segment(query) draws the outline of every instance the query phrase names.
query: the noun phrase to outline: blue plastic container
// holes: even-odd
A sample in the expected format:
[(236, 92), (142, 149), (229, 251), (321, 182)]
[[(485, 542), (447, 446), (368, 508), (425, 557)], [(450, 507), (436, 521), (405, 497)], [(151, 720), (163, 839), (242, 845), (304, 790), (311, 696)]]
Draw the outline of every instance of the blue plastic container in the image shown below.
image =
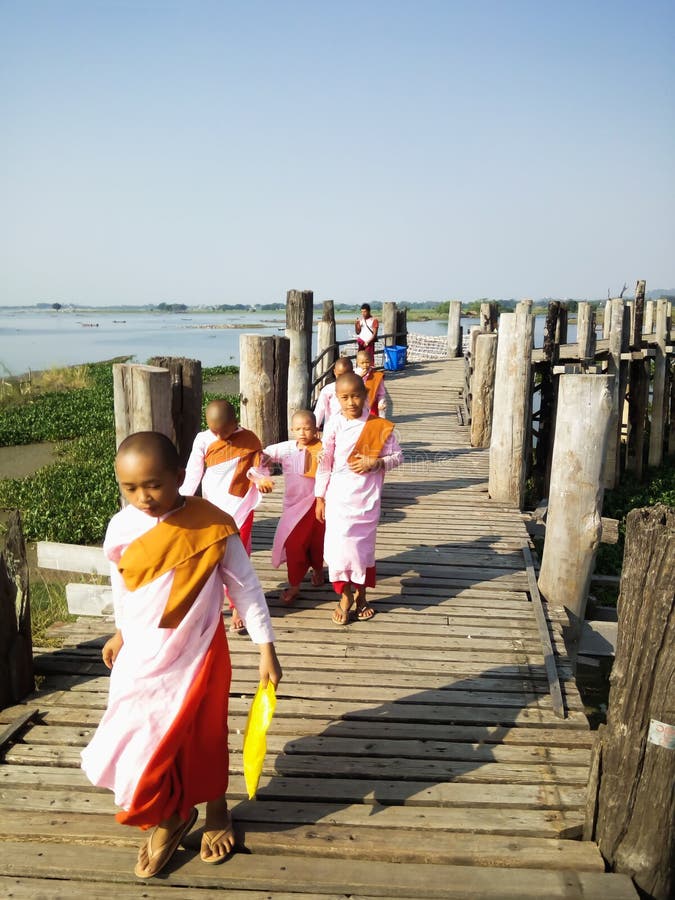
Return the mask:
[(384, 370), (393, 371), (403, 370), (406, 364), (407, 346), (395, 345), (394, 346), (384, 347)]

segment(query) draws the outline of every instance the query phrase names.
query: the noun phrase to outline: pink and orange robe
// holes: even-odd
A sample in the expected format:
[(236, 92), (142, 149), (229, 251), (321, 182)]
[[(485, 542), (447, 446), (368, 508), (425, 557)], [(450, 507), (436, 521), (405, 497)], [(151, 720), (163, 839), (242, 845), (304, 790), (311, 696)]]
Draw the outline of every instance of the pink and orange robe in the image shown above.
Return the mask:
[[(341, 594), (344, 584), (375, 586), (375, 553), (376, 531), (380, 516), (381, 496), (385, 472), (401, 464), (404, 456), (394, 432), (394, 424), (385, 419), (370, 416), (366, 407), (359, 419), (349, 419), (340, 413), (331, 419), (323, 435), (323, 455), (317, 471), (315, 491), (316, 497), (325, 497), (326, 523), (324, 555), (329, 571), (329, 577), (337, 592)], [(376, 456), (384, 459), (384, 469), (361, 474), (353, 472), (348, 465), (350, 458), (357, 453), (367, 456)]]
[(314, 492), (316, 472), (322, 445), (318, 439), (306, 447), (298, 447), (296, 440), (287, 441), (268, 446), (263, 451), (264, 457), (281, 465), (285, 487), (282, 512), (274, 537), (272, 549), (272, 564), (276, 569), (286, 562), (289, 582), (293, 586), (300, 583), (310, 568), (319, 571), (323, 569), (324, 524), (317, 521), (315, 512), (316, 500)]
[(325, 427), (326, 423), (337, 413), (340, 411), (341, 407), (336, 395), (336, 382), (332, 382), (324, 386), (320, 392), (314, 410), (314, 414), (316, 418), (316, 424), (317, 428)]
[(254, 511), (260, 502), (260, 493), (247, 476), (248, 469), (260, 465), (262, 446), (256, 435), (249, 430), (239, 427), (225, 442), (208, 429), (196, 435), (186, 468), (186, 476), (180, 491), (184, 495), (194, 495), (201, 481), (203, 497), (231, 515), (240, 531), (241, 539), (250, 555), (251, 548), (251, 534)]
[(177, 812), (184, 820), (194, 805), (223, 796), (228, 785), (228, 740), (227, 719), (231, 664), (221, 612), (224, 584), (233, 597), (254, 643), (272, 643), (274, 635), (264, 595), (231, 517), (204, 499), (188, 497), (184, 506), (157, 520), (129, 505), (110, 520), (103, 549), (110, 562), (116, 624), (125, 640), (111, 671), (107, 709), (89, 745), (82, 751), (82, 767), (93, 784), (113, 790), (120, 823), (149, 828)]

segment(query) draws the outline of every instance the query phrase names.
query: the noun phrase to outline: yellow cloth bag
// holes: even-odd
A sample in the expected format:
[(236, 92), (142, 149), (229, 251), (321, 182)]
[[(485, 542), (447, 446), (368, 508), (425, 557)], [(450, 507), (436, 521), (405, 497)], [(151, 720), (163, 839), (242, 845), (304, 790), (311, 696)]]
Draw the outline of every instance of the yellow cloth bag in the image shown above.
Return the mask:
[(249, 799), (254, 799), (262, 770), (267, 747), (266, 734), (272, 719), (276, 705), (276, 695), (274, 686), (270, 680), (266, 687), (259, 685), (249, 711), (244, 735), (243, 752), (243, 758), (245, 781)]

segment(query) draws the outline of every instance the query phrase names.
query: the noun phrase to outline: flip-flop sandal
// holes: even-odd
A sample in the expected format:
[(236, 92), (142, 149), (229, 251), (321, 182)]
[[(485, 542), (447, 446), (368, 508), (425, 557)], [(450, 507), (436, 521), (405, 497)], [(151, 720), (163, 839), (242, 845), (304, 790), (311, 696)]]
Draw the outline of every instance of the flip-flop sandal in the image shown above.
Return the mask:
[[(355, 614), (356, 619), (360, 621), (367, 621), (373, 618), (375, 614), (374, 608), (367, 602), (359, 606), (356, 607)], [(370, 615), (365, 615), (366, 611), (370, 611)]]
[(156, 850), (152, 850), (152, 838), (155, 833), (155, 828), (150, 834), (145, 845), (147, 849), (150, 866), (157, 859), (157, 866), (150, 871), (139, 869), (139, 862), (135, 865), (134, 872), (135, 876), (142, 879), (146, 879), (157, 875), (168, 863), (181, 842), (194, 825), (198, 816), (198, 811), (194, 806), (187, 820), (179, 824), (169, 839)]
[(203, 844), (205, 840), (211, 850), (213, 843), (218, 841), (220, 837), (227, 834), (231, 834), (234, 840), (234, 833), (231, 813), (228, 811), (229, 826), (222, 830), (216, 832), (212, 832), (213, 837), (209, 837), (205, 831), (202, 837), (202, 844), (200, 850), (200, 858), (202, 862), (211, 865), (215, 865), (223, 863), (231, 856), (234, 851), (234, 847), (229, 852), (222, 856), (205, 857), (203, 854)]
[[(343, 606), (338, 602), (332, 616), (332, 620), (335, 625), (342, 627), (348, 624), (350, 620), (351, 616), (351, 605), (349, 609), (345, 610)], [(343, 617), (344, 615), (344, 620), (336, 620), (335, 615), (339, 612)]]

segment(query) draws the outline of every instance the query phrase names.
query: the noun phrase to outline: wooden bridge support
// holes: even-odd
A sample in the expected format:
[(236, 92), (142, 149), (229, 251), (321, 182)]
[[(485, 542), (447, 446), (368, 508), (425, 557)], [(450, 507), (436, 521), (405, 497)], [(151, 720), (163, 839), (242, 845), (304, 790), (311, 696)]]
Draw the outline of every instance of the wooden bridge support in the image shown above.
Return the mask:
[(486, 332), (491, 332), (496, 331), (498, 319), (498, 307), (496, 302), (492, 301), (488, 301), (480, 304), (480, 312), (479, 314), (481, 331)]
[(312, 345), (313, 291), (288, 290), (287, 294), (286, 307), (286, 337), (290, 340), (289, 349), (287, 397), (288, 401), (287, 419), (289, 429), (293, 414), (298, 410), (308, 408), (310, 397)]
[(601, 518), (603, 490), (602, 483), (602, 467), (608, 440), (612, 408), (612, 377), (593, 375), (561, 375), (559, 386), (558, 410), (553, 451), (545, 541), (538, 584), (541, 592), (549, 602), (565, 606), (570, 616), (572, 642), (578, 639), (584, 616), (593, 564), (602, 529)]
[(649, 389), (649, 378), (648, 361), (641, 359), (631, 360), (629, 367), (628, 425), (626, 451), (626, 470), (632, 472), (639, 480), (643, 475), (645, 456), (644, 450), (646, 430), (645, 432)]
[(626, 392), (628, 376), (628, 363), (622, 360), (622, 354), (628, 351), (630, 321), (628, 308), (622, 299), (612, 299), (610, 310), (611, 326), (609, 334), (609, 355), (607, 363), (607, 374), (615, 376), (612, 385), (613, 398), (605, 463), (603, 472), (604, 486), (609, 489), (616, 487), (619, 482), (621, 457), (621, 436), (623, 417), (623, 408)]
[(134, 364), (113, 364), (113, 371), (115, 431), (117, 447), (130, 434), (141, 431), (159, 431), (175, 441), (176, 437), (174, 430), (171, 407), (172, 393), (170, 371), (165, 368)]
[(33, 664), (28, 569), (20, 513), (13, 509), (8, 516), (0, 538), (0, 710), (19, 702), (35, 688)]
[[(544, 359), (539, 368), (541, 374), (540, 393), (539, 426), (536, 450), (536, 470), (544, 479), (545, 483), (542, 487), (542, 496), (547, 496), (547, 484), (550, 467), (555, 421), (555, 412), (557, 388), (556, 379), (553, 370), (559, 359), (559, 321), (562, 310), (561, 301), (553, 301), (548, 304), (548, 309), (544, 325), (543, 348)], [(566, 319), (563, 329), (566, 334)]]
[(530, 389), (532, 373), (531, 358), (533, 343), (533, 318), (531, 314), (531, 301), (520, 301), (514, 313), (502, 313), (500, 317), (497, 355), (493, 418), (489, 470), (489, 495), (493, 499), (511, 503), (521, 509), (524, 498), (526, 471), (530, 438)]
[(596, 316), (595, 309), (587, 302), (579, 302), (577, 314), (577, 334), (578, 354), (580, 362), (587, 365), (592, 361), (595, 355), (596, 343)]
[(595, 778), (591, 778), (584, 838), (595, 839), (611, 870), (631, 875), (642, 895), (657, 900), (670, 900), (675, 889), (675, 793), (675, 708), (672, 689), (675, 678), (675, 511), (662, 505), (630, 511), (627, 518), (626, 539), (619, 600), (618, 641), (612, 674), (606, 727), (601, 731), (595, 751)]
[(667, 300), (661, 299), (656, 302), (656, 318), (655, 324), (656, 340), (656, 354), (654, 358), (654, 374), (652, 398), (652, 407), (648, 461), (650, 466), (660, 466), (663, 460), (666, 416), (667, 415), (666, 404), (667, 370), (666, 344), (670, 329), (669, 314), (669, 305)]
[(382, 321), (378, 332), (385, 336), (383, 342), (386, 347), (394, 346), (396, 344), (397, 320), (397, 306), (395, 302), (391, 301), (385, 301), (382, 305)]
[(645, 303), (643, 327), (643, 334), (650, 335), (654, 332), (655, 311), (656, 301), (650, 300)]
[(448, 338), (448, 354), (449, 358), (456, 358), (462, 356), (462, 328), (460, 323), (461, 319), (461, 301), (455, 300), (449, 303), (447, 340)]
[(407, 309), (396, 309), (396, 343), (401, 346), (407, 346), (408, 341), (407, 334)]
[(471, 447), (489, 447), (491, 438), (497, 352), (497, 334), (493, 333), (478, 334), (475, 346), (475, 356), (473, 362), (473, 372), (471, 380)]
[(641, 344), (644, 317), (646, 280), (638, 280), (636, 284), (635, 295), (635, 299), (631, 308), (630, 338), (629, 342), (631, 351), (640, 349)]
[(179, 357), (153, 357), (148, 364), (157, 367), (168, 369), (170, 374), (171, 392), (171, 412), (176, 444), (182, 466), (186, 465), (195, 436), (201, 429), (203, 395), (202, 372), (201, 361)]
[(336, 328), (334, 310), (334, 302), (326, 299), (323, 303), (323, 313), (317, 327), (317, 358), (321, 357), (313, 370), (313, 381), (320, 378), (324, 380), (317, 383), (312, 400), (316, 400), (321, 389), (326, 382), (326, 376), (331, 369), (338, 356), (338, 348), (336, 342)]
[(288, 438), (287, 417), (290, 405), (287, 395), (287, 385), (290, 378), (289, 366), (290, 340), (286, 337), (241, 334), (240, 339), (240, 383), (241, 405), (240, 417), (242, 426), (251, 430), (260, 438), (263, 446), (283, 441)]

